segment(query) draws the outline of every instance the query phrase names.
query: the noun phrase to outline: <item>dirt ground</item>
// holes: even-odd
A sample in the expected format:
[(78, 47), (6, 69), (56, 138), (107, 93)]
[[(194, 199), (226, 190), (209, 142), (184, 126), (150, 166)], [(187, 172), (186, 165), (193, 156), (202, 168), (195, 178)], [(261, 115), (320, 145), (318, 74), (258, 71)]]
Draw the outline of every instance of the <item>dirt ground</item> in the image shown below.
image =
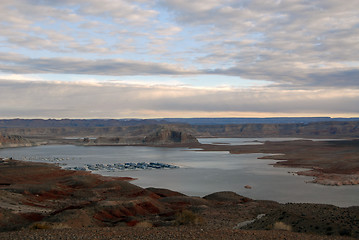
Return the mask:
[(219, 192), (203, 197), (193, 197), (169, 190), (152, 188), (144, 189), (132, 184), (125, 179), (105, 177), (88, 173), (64, 170), (53, 165), (9, 160), (0, 160), (0, 239), (338, 239), (359, 238), (359, 207), (341, 208), (329, 205), (315, 204), (281, 204), (271, 201), (256, 201), (232, 192)]

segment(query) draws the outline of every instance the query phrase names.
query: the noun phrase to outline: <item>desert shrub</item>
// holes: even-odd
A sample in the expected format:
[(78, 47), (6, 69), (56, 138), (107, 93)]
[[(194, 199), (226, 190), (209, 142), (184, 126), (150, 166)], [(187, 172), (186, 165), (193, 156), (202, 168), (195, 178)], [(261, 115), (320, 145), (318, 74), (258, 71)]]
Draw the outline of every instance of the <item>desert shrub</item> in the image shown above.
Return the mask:
[(54, 223), (51, 225), (51, 229), (66, 229), (71, 228), (70, 226), (64, 223)]
[(351, 231), (348, 229), (341, 229), (339, 232), (340, 235), (343, 236), (351, 236)]
[(273, 229), (276, 230), (281, 230), (292, 231), (292, 227), (289, 225), (283, 222), (277, 222), (273, 225)]
[(182, 211), (177, 213), (175, 217), (175, 221), (177, 225), (195, 225), (202, 224), (203, 222), (203, 218), (201, 217), (189, 210), (184, 210)]
[(154, 227), (153, 226), (153, 224), (149, 222), (145, 221), (141, 222), (140, 222), (135, 225), (135, 227), (146, 228)]
[(38, 222), (33, 224), (32, 224), (30, 228), (35, 230), (42, 229), (48, 229), (52, 228), (46, 223), (42, 222)]

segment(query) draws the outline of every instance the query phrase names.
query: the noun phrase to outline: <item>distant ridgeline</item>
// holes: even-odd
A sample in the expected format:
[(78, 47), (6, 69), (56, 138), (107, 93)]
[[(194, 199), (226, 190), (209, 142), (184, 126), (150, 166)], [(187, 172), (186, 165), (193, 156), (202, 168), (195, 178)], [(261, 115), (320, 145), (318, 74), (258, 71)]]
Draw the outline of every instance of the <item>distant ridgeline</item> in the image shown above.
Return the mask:
[(216, 125), (239, 124), (279, 124), (300, 123), (304, 123), (302, 124), (317, 122), (321, 122), (344, 121), (359, 121), (359, 118), (341, 118), (319, 117), (279, 117), (275, 118), (166, 118), (160, 119), (167, 122), (172, 123), (184, 123), (192, 125)]
[(341, 118), (319, 117), (296, 117), (292, 118), (280, 117), (278, 118), (169, 118), (147, 119), (58, 119), (0, 119), (0, 128), (33, 128), (40, 127), (44, 128), (51, 127), (110, 127), (133, 126), (143, 125), (164, 124), (178, 124), (178, 123), (194, 125), (216, 125), (239, 124), (278, 124), (301, 123), (326, 122), (349, 121), (359, 121), (359, 118)]
[[(18, 135), (24, 137), (33, 139), (37, 137), (47, 138), (51, 136), (52, 138), (73, 137), (83, 137), (98, 138), (98, 144), (107, 142), (129, 143), (142, 141), (147, 135), (147, 143), (152, 141), (165, 143), (166, 136), (170, 136), (174, 137), (170, 141), (176, 141), (177, 135), (167, 132), (157, 132), (158, 136), (153, 133), (162, 127), (167, 127), (186, 134), (181, 137), (182, 141), (193, 141), (186, 136), (203, 137), (286, 137), (341, 138), (359, 138), (359, 118), (330, 118), (322, 117), (320, 118), (174, 118), (152, 119), (63, 119), (60, 120), (52, 119), (45, 120), (41, 119), (20, 119), (0, 120), (0, 134), (7, 135)], [(117, 139), (107, 139), (114, 136)]]
[(69, 127), (113, 127), (128, 126), (145, 125), (167, 123), (163, 120), (155, 119), (58, 119), (60, 120), (54, 119), (0, 119), (0, 128), (34, 128)]

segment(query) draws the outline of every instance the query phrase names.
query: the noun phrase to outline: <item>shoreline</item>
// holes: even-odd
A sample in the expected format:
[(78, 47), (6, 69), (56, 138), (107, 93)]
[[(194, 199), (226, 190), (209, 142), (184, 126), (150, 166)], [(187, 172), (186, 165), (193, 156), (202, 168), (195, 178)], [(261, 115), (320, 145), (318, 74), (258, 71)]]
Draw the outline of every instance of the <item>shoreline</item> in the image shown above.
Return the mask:
[(353, 140), (331, 141), (322, 141), (300, 140), (276, 142), (272, 142), (268, 141), (261, 145), (219, 145), (203, 144), (199, 147), (206, 151), (227, 151), (232, 154), (256, 153), (271, 154), (260, 158), (261, 159), (277, 160), (272, 167), (280, 167), (301, 168), (304, 170), (296, 172), (299, 175), (308, 176), (316, 178), (311, 183), (330, 186), (359, 185), (359, 139), (351, 139)]
[[(267, 141), (259, 145), (236, 145), (189, 143), (156, 144), (136, 143), (125, 143), (87, 144), (76, 140), (72, 141), (61, 139), (53, 140), (50, 142), (45, 142), (29, 144), (11, 144), (11, 147), (29, 147), (45, 145), (58, 145), (93, 146), (119, 146), (141, 146), (154, 147), (198, 149), (195, 151), (227, 151), (231, 154), (261, 153), (270, 155), (259, 158), (262, 159), (276, 160), (272, 167), (280, 167), (303, 168), (303, 171), (296, 172), (297, 175), (308, 176), (315, 178), (311, 183), (331, 186), (354, 185), (359, 185), (359, 140), (357, 139), (336, 141), (338, 140), (321, 141), (303, 140), (277, 141), (272, 142)], [(3, 145), (1, 148), (8, 147)]]

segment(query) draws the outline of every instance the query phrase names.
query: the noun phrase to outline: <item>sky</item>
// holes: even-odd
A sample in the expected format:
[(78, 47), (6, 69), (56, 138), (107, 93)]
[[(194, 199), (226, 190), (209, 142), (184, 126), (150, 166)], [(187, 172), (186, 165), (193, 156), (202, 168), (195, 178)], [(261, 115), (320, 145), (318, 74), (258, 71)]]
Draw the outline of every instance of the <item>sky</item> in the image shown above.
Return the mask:
[(354, 0), (186, 0), (12, 0), (0, 2), (0, 118), (149, 118), (172, 117), (302, 117), (318, 116), (343, 117), (359, 117), (359, 2)]

